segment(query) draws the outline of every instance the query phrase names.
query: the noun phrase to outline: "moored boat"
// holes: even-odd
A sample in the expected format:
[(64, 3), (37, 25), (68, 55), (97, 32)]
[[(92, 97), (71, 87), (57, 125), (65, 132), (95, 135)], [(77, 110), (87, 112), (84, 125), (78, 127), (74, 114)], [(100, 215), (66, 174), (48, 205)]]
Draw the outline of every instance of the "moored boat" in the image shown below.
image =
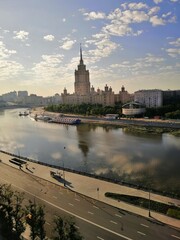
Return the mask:
[(53, 118), (48, 122), (62, 124), (76, 125), (81, 123), (81, 120), (78, 118), (63, 117), (55, 117), (57, 118)]

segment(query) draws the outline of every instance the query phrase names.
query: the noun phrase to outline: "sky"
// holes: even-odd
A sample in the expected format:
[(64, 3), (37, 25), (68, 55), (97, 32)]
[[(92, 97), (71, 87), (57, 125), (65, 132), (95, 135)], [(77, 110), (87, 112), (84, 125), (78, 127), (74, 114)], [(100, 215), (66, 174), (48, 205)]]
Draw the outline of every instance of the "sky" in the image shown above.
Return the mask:
[(99, 88), (103, 90), (106, 83), (116, 94), (120, 91), (123, 84), (129, 93), (144, 89), (180, 90), (180, 24), (179, 20), (180, 14), (180, 0), (149, 0), (143, 1), (97, 0), (0, 0), (0, 95), (13, 91), (20, 91), (27, 90), (29, 94), (36, 94), (40, 96), (52, 96), (57, 93), (61, 94), (65, 87), (69, 93), (74, 93), (74, 72), (80, 60), (80, 44), (81, 42), (84, 63), (90, 74), (90, 83), (94, 86), (95, 90)]

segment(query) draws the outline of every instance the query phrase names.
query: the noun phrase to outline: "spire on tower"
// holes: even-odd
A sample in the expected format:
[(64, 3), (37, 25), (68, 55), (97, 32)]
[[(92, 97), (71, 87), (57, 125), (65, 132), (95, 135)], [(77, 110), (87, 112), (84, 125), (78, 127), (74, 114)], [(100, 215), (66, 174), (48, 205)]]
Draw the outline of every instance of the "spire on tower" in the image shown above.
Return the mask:
[(82, 51), (81, 42), (80, 45), (80, 64), (83, 64)]

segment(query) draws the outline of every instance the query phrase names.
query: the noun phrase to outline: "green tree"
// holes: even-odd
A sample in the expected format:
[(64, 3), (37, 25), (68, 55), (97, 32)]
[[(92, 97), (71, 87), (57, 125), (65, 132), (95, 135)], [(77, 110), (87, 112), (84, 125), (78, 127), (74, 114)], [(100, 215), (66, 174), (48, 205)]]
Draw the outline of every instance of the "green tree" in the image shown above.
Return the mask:
[(78, 230), (75, 225), (75, 221), (71, 218), (69, 219), (63, 218), (59, 216), (58, 217), (54, 219), (55, 225), (54, 229), (55, 233), (56, 236), (52, 239), (55, 240), (82, 240), (83, 238), (80, 234)]
[(36, 239), (36, 237), (38, 237), (42, 240), (45, 239), (45, 228), (44, 230), (45, 218), (44, 210), (43, 206), (36, 204), (34, 200), (34, 204), (32, 201), (29, 201), (29, 205), (26, 206), (26, 221), (29, 225), (31, 230), (30, 236), (32, 240)]
[(20, 235), (25, 231), (25, 226), (23, 221), (24, 213), (24, 209), (22, 208), (23, 194), (18, 192), (17, 191), (13, 192), (10, 185), (9, 185), (3, 184), (5, 185), (0, 185), (0, 219), (2, 232), (3, 236), (7, 238), (8, 239), (12, 239), (17, 240), (15, 239), (20, 239)]

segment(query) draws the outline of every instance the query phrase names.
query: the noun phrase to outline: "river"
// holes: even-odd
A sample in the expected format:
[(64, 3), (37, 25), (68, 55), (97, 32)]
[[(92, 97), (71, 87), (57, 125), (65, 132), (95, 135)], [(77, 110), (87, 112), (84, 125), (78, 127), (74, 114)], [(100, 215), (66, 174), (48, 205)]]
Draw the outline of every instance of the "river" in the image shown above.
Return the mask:
[(62, 125), (35, 121), (29, 117), (19, 116), (19, 112), (25, 110), (21, 109), (8, 109), (6, 110), (0, 110), (0, 149), (6, 151), (19, 155), (25, 156), (40, 161), (81, 171), (130, 182), (175, 194), (180, 196), (180, 138), (169, 134), (161, 134), (157, 135), (127, 133), (125, 128), (121, 128), (116, 126), (109, 126), (103, 127), (91, 124), (81, 124), (76, 126)]

